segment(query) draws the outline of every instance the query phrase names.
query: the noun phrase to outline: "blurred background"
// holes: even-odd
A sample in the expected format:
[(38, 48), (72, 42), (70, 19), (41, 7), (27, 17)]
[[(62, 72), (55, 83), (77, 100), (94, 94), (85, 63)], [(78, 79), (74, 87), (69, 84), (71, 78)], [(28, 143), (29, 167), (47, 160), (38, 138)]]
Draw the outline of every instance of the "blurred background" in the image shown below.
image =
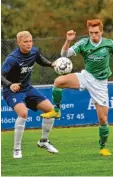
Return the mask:
[[(34, 44), (35, 46), (39, 47), (41, 51), (49, 60), (53, 61), (59, 57), (60, 57), (60, 52), (65, 40), (66, 31), (71, 29), (75, 30), (77, 34), (76, 41), (83, 37), (88, 35), (87, 31), (86, 22), (88, 19), (99, 18), (101, 19), (104, 25), (104, 37), (113, 39), (113, 0), (54, 0), (2, 0), (1, 3), (1, 34), (2, 38), (1, 42), (2, 46), (1, 47), (2, 55), (1, 57), (3, 62), (7, 55), (13, 50), (17, 47), (15, 38), (17, 33), (22, 30), (26, 30), (30, 31), (33, 36)], [(40, 65), (35, 65), (33, 74), (32, 79), (32, 84), (53, 84), (54, 80), (57, 76), (53, 70), (53, 69), (49, 68), (43, 69), (45, 68), (38, 66)], [(80, 71), (84, 68), (84, 63), (82, 58), (78, 55), (77, 57), (72, 57), (72, 61), (74, 66), (73, 72)], [(113, 72), (113, 56), (111, 56), (110, 65)], [(113, 75), (108, 79), (113, 81)]]

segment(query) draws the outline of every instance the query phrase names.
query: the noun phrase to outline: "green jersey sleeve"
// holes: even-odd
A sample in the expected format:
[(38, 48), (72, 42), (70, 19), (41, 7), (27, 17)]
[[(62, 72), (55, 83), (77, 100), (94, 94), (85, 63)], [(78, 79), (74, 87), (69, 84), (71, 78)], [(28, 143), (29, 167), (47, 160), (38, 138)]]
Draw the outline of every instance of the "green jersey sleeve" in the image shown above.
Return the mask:
[(86, 38), (82, 39), (75, 43), (72, 47), (75, 53), (76, 54), (81, 53), (83, 47), (86, 43), (86, 39), (84, 39)]

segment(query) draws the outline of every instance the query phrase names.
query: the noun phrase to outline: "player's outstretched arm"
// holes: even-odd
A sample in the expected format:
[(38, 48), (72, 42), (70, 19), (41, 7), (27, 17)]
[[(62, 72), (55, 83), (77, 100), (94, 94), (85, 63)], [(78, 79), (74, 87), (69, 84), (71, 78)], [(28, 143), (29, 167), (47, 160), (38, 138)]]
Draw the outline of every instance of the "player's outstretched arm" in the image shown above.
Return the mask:
[(46, 67), (53, 67), (52, 64), (53, 63), (49, 61), (46, 57), (41, 54), (39, 54), (36, 61), (39, 65)]
[(73, 55), (74, 54), (72, 49), (68, 47), (70, 47), (71, 40), (72, 42), (74, 40), (76, 36), (76, 32), (72, 30), (71, 30), (67, 32), (66, 35), (66, 40), (61, 50), (61, 56), (64, 57), (62, 56), (67, 57), (69, 57)]

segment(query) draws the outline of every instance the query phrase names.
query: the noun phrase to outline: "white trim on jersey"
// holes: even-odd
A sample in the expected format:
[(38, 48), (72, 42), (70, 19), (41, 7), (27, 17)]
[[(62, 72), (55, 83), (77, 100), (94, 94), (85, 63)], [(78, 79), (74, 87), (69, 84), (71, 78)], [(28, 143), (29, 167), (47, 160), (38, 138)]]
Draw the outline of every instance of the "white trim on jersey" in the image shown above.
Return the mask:
[(80, 46), (80, 45), (85, 43), (84, 39), (81, 39), (81, 40), (77, 42), (66, 51), (62, 49), (64, 48), (62, 48), (61, 52), (61, 56), (64, 57), (71, 57), (73, 55), (77, 56), (75, 55), (77, 55), (75, 51), (73, 50), (75, 49)]
[(113, 40), (111, 39), (112, 44), (113, 42)]
[(100, 40), (98, 43), (94, 43), (91, 39), (90, 37), (90, 42), (93, 46), (97, 47), (101, 44), (102, 40), (102, 36)]
[(74, 49), (81, 45), (85, 43), (85, 41), (83, 41), (83, 39), (79, 41), (74, 44), (73, 47)]
[(76, 54), (73, 48), (71, 46), (67, 51), (63, 50), (63, 49), (62, 47), (61, 53), (61, 57), (70, 57), (74, 55), (76, 56)]

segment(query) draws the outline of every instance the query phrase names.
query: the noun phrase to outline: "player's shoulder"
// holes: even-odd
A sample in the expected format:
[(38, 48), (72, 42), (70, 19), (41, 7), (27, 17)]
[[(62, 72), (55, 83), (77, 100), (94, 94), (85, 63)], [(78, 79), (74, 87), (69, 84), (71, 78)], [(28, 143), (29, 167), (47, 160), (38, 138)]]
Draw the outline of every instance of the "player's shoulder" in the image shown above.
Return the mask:
[(83, 38), (82, 38), (75, 43), (75, 45), (79, 45), (77, 46), (82, 45), (86, 45), (88, 43), (89, 39), (89, 37), (85, 37)]
[(75, 51), (76, 48), (80, 48), (86, 46), (89, 40), (89, 38), (87, 37), (83, 37), (85, 38), (82, 38), (76, 42), (75, 43), (72, 47)]
[(17, 48), (9, 54), (6, 58), (6, 60), (10, 62), (13, 61), (14, 62), (15, 61), (16, 63), (17, 52), (18, 54), (18, 48)]
[(106, 43), (108, 43), (112, 45), (113, 45), (113, 40), (109, 38), (104, 38), (103, 36), (103, 41)]
[(40, 48), (36, 47), (33, 46), (31, 50), (32, 53), (39, 53), (39, 49)]

